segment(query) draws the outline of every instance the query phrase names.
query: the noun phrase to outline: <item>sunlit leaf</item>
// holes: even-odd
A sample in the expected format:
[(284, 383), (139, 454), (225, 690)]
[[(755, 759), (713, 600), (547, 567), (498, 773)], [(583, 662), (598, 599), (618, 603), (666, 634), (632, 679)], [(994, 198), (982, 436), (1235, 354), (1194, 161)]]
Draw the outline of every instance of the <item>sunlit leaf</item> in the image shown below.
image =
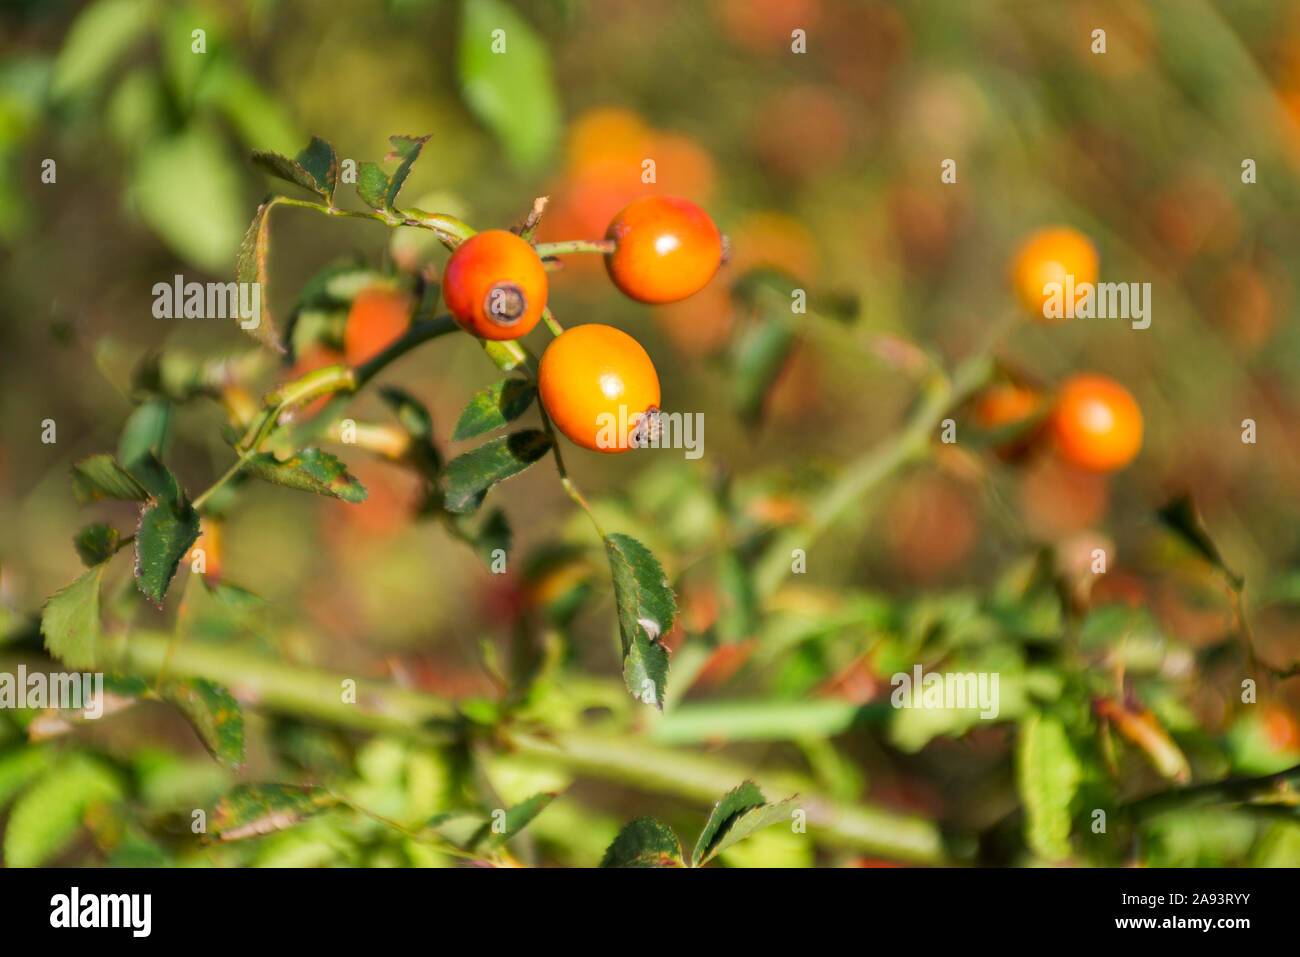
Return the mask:
[(87, 810), (94, 805), (116, 800), (122, 796), (121, 784), (112, 770), (99, 761), (75, 754), (34, 784), (17, 799), (10, 813), (4, 837), (4, 858), (6, 866), (20, 868), (39, 866), (49, 861), (70, 844), (83, 822)]
[(611, 569), (624, 662), (623, 673), (626, 686), (635, 698), (662, 709), (668, 669), (668, 651), (661, 641), (672, 627), (676, 614), (676, 598), (657, 559), (639, 542), (623, 534), (610, 534), (605, 539), (606, 550)]
[(338, 803), (338, 799), (321, 787), (277, 784), (251, 784), (237, 787), (222, 798), (215, 807), (212, 816), (212, 826), (217, 837), (224, 842), (262, 835), (287, 828)]
[(100, 564), (90, 569), (70, 584), (57, 592), (47, 601), (42, 611), (41, 630), (47, 651), (71, 669), (89, 669), (95, 667), (100, 633), (99, 588), (104, 566)]
[(73, 486), (74, 496), (80, 505), (103, 499), (113, 499), (143, 501), (149, 497), (149, 492), (109, 454), (100, 453), (77, 462), (73, 467)]
[(244, 468), (245, 472), (265, 481), (295, 489), (333, 497), (356, 505), (367, 500), (367, 491), (360, 481), (348, 472), (344, 463), (334, 456), (316, 448), (309, 448), (283, 461), (278, 460), (270, 453), (261, 453), (250, 458)]
[(1053, 716), (1036, 712), (1022, 722), (1017, 740), (1016, 765), (1018, 786), (1025, 813), (1025, 840), (1034, 852), (1051, 861), (1059, 861), (1069, 858), (1072, 852), (1070, 841), (1072, 808), (1082, 776), (1082, 767), (1074, 751), (1063, 723)]
[(148, 503), (142, 508), (135, 539), (135, 575), (138, 588), (154, 604), (160, 606), (182, 558), (186, 555), (198, 537), (200, 530), (199, 514), (189, 505), (175, 506), (165, 502)]
[(766, 827), (782, 821), (790, 821), (795, 796), (773, 805), (767, 804), (758, 788), (751, 782), (747, 781), (727, 794), (716, 804), (692, 854), (692, 866), (700, 866), (730, 847)]
[(670, 867), (683, 867), (681, 845), (671, 828), (655, 819), (646, 817), (636, 819), (622, 829), (606, 851), (600, 865), (602, 868), (625, 867), (643, 868)]
[(451, 461), (445, 469), (445, 507), (451, 512), (464, 513), (477, 509), (486, 493), (492, 486), (523, 471), (543, 456), (551, 447), (550, 439), (539, 430), (524, 430), (491, 441)]
[(200, 677), (165, 681), (156, 689), (162, 698), (176, 707), (188, 720), (207, 749), (219, 763), (233, 770), (239, 770), (244, 760), (244, 718), (239, 704), (227, 689), (216, 683)]
[(515, 836), (545, 809), (558, 796), (554, 792), (544, 792), (532, 796), (524, 801), (506, 810), (499, 820), (495, 817), (483, 826), (470, 845), (477, 846), (484, 842), (489, 847), (500, 847)]
[(453, 433), (453, 440), (463, 440), (480, 435), (505, 425), (522, 415), (530, 406), (536, 396), (536, 388), (528, 381), (517, 378), (509, 378), (497, 382), (476, 393), (462, 413)]
[(512, 161), (522, 168), (535, 168), (550, 155), (560, 129), (560, 108), (550, 57), (544, 42), (511, 5), (500, 0), (467, 0), (463, 8), (459, 46), (459, 74), (462, 93), (471, 111), (491, 129)]
[(82, 529), (74, 539), (74, 546), (84, 565), (90, 567), (101, 564), (117, 552), (120, 542), (120, 535), (115, 527), (105, 524), (92, 524)]

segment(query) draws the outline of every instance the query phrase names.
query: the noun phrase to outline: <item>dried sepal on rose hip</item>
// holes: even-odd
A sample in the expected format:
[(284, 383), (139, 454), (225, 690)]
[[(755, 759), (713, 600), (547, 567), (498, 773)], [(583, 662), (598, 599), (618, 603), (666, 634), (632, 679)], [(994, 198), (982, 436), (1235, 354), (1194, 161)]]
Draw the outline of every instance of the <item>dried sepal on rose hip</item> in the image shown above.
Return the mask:
[(606, 238), (616, 243), (615, 249), (604, 257), (608, 273), (617, 288), (632, 299), (647, 303), (668, 303), (683, 299), (701, 290), (715, 274), (723, 258), (723, 242), (720, 232), (707, 213), (689, 201), (671, 196), (651, 196), (634, 201), (617, 214), (608, 228)]
[(450, 313), (461, 327), (480, 338), (492, 340), (511, 340), (524, 336), (536, 326), (546, 306), (548, 287), (547, 274), (540, 258), (529, 242), (505, 230), (490, 230), (478, 233), (461, 243), (452, 254), (444, 270), (442, 295)]
[(652, 361), (642, 346), (628, 334), (607, 325), (589, 324), (570, 328), (550, 343), (539, 362), (538, 392), (547, 415), (562, 434), (585, 449), (614, 454), (643, 444), (653, 435), (660, 399), (660, 384)]

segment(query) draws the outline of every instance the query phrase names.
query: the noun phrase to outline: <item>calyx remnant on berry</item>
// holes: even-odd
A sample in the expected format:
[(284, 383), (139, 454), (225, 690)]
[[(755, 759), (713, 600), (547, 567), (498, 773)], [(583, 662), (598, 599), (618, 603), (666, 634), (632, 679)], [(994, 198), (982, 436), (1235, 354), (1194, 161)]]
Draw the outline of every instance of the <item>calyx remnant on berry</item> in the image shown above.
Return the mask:
[(527, 297), (519, 285), (510, 281), (503, 281), (495, 284), (490, 288), (484, 302), (484, 309), (494, 320), (503, 325), (509, 325), (519, 321), (527, 310)]

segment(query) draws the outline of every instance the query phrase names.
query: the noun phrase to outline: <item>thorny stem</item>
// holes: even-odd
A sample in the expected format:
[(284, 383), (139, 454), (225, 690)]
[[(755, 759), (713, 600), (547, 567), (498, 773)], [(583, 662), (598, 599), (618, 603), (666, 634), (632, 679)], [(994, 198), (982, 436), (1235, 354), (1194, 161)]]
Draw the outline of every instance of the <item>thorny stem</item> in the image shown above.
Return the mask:
[(268, 201), (268, 205), (282, 205), (310, 209), (332, 216), (379, 221), (391, 227), (407, 226), (428, 229), (434, 232), (446, 248), (453, 249), (476, 232), (473, 228), (455, 218), (441, 214), (432, 214), (419, 210), (387, 210), (353, 211), (310, 201), (281, 196), (277, 196)]
[(534, 248), (539, 257), (547, 258), (570, 254), (588, 253), (599, 254), (609, 254), (614, 252), (617, 244), (614, 240), (603, 239), (601, 240), (569, 240), (535, 244)]

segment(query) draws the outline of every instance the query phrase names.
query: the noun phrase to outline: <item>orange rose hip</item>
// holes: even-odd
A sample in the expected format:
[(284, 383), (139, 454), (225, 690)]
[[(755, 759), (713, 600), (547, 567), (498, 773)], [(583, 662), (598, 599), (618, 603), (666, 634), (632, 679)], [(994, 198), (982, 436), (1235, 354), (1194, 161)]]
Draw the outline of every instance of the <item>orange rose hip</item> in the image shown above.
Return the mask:
[[(1048, 302), (1053, 298), (1044, 288), (1050, 283), (1059, 284), (1062, 316), (1071, 316), (1082, 295), (1080, 287), (1083, 283), (1096, 284), (1100, 264), (1096, 249), (1086, 235), (1070, 227), (1058, 226), (1040, 229), (1026, 238), (1014, 255), (1011, 270), (1012, 285), (1021, 304), (1034, 318), (1043, 321), (1055, 321), (1057, 317), (1047, 315)], [(1074, 287), (1073, 302), (1066, 302), (1067, 283)]]
[(606, 255), (607, 272), (617, 288), (632, 299), (647, 303), (665, 303), (681, 300), (702, 289), (717, 271), (722, 257), (721, 235), (710, 217), (694, 203), (672, 196), (651, 196), (633, 201), (617, 214), (608, 228), (606, 238), (616, 242), (616, 250)]
[(380, 285), (361, 290), (351, 304), (345, 326), (343, 340), (345, 361), (352, 366), (360, 365), (382, 352), (405, 333), (410, 324), (414, 304), (412, 298), (402, 291)]
[(660, 400), (660, 383), (650, 357), (636, 340), (616, 328), (596, 323), (572, 327), (551, 342), (539, 363), (538, 390), (545, 411), (557, 428), (573, 442), (587, 449), (613, 454), (630, 448), (627, 433), (637, 428), (646, 414), (657, 412)]
[(450, 313), (458, 324), (467, 331), (483, 339), (506, 340), (523, 337), (536, 326), (546, 305), (548, 284), (545, 268), (532, 246), (519, 236), (505, 230), (492, 230), (478, 233), (461, 243), (452, 254), (444, 270), (442, 295)]
[(1135, 458), (1142, 446), (1143, 422), (1140, 409), (1133, 397), (1122, 385), (1107, 377), (1091, 373), (1077, 374), (1061, 385), (1051, 417), (1051, 431), (1060, 456), (1070, 465), (1096, 472), (1108, 472), (1123, 468)]

